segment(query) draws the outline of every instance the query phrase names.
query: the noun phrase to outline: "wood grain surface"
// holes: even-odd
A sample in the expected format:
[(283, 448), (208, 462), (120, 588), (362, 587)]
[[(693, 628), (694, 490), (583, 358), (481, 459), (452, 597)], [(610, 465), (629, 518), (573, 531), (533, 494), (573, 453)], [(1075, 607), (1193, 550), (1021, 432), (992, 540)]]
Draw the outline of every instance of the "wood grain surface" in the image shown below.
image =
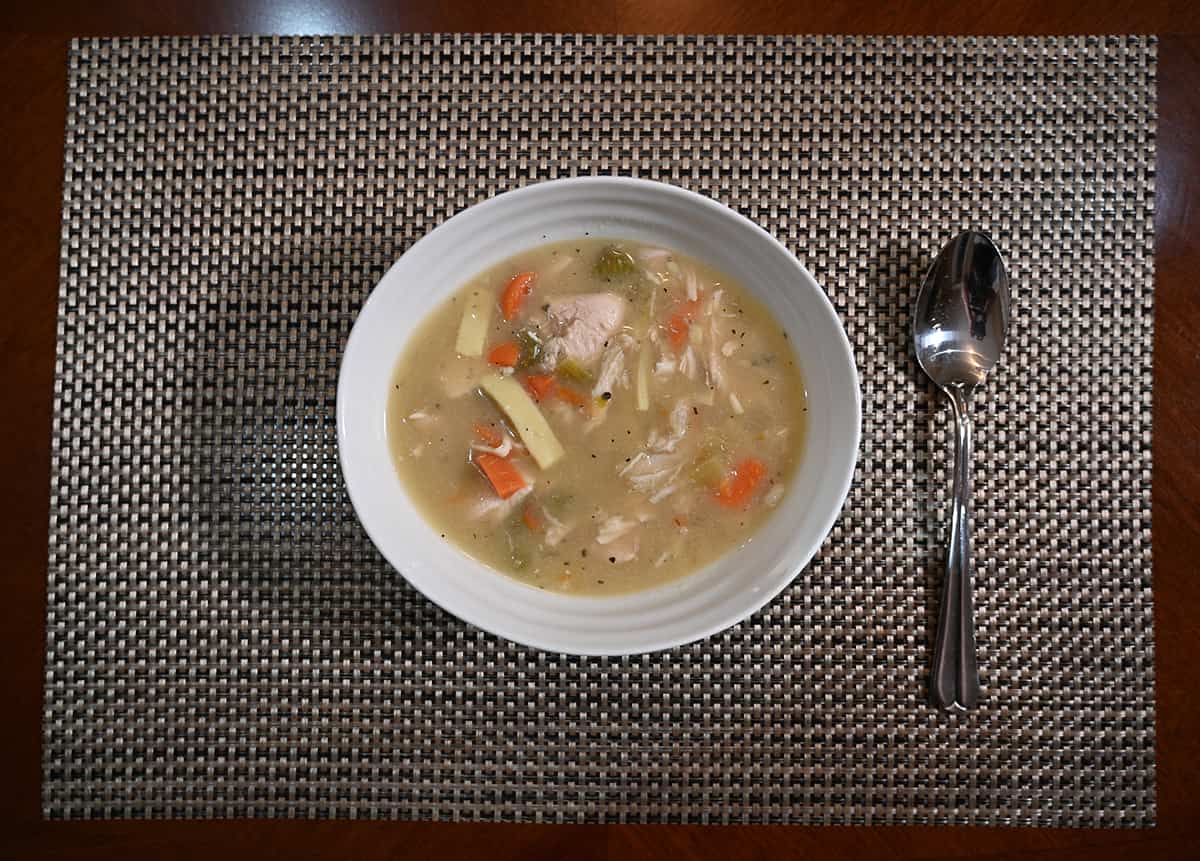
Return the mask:
[[(732, 0), (597, 0), (579, 5), (557, 0), (466, 2), (323, 3), (301, 0), (158, 2), (132, 0), (108, 3), (17, 3), (0, 10), (0, 164), (5, 168), (0, 210), (0, 375), (6, 394), (0, 426), (0, 560), (0, 666), (3, 672), (0, 858), (81, 857), (278, 857), (539, 859), (712, 858), (960, 858), (1131, 859), (1200, 857), (1200, 728), (1195, 653), (1200, 642), (1200, 239), (1200, 3), (1157, 0), (954, 2), (736, 2)], [(1158, 696), (1158, 827), (1139, 831), (996, 828), (736, 826), (553, 826), (426, 823), (245, 821), (49, 823), (40, 818), (40, 727), (47, 548), (49, 464), (68, 42), (72, 36), (219, 33), (364, 33), (432, 30), (461, 31), (992, 34), (1150, 33), (1160, 34), (1156, 254), (1153, 512)]]

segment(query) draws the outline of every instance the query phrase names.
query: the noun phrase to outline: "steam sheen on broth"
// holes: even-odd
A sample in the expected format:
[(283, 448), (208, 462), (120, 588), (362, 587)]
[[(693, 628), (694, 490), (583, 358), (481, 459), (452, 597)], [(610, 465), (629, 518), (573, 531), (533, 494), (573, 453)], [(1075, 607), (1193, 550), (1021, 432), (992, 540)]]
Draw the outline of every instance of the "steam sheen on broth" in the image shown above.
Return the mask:
[(607, 595), (648, 588), (688, 574), (750, 539), (785, 493), (804, 439), (806, 400), (801, 374), (783, 329), (747, 290), (691, 257), (632, 241), (587, 239), (549, 244), (521, 253), (474, 278), (419, 326), (396, 365), (388, 405), (388, 434), (396, 468), (413, 501), (440, 534), (480, 561), (534, 587), (576, 594)]

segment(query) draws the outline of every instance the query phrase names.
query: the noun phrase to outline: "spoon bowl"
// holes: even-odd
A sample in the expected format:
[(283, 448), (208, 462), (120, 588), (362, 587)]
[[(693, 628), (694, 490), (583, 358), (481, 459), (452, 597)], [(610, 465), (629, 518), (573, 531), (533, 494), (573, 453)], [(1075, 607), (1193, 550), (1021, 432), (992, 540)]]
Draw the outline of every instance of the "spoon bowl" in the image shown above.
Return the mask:
[(1006, 268), (998, 249), (985, 234), (968, 230), (954, 238), (942, 250), (927, 274), (915, 307), (913, 332), (916, 357), (923, 370), (948, 395), (955, 418), (956, 446), (951, 517), (944, 583), (930, 684), (931, 699), (944, 709), (974, 709), (979, 700), (979, 680), (976, 660), (971, 582), (970, 524), (970, 464), (972, 437), (969, 403), (973, 390), (982, 383), (1000, 358), (1009, 321), (1011, 298)]
[(1003, 259), (993, 242), (983, 232), (965, 231), (945, 246), (931, 267), (919, 295), (914, 316), (914, 339), (917, 361), (938, 386), (981, 384), (997, 362), (1003, 349), (1010, 313), (1009, 283)]

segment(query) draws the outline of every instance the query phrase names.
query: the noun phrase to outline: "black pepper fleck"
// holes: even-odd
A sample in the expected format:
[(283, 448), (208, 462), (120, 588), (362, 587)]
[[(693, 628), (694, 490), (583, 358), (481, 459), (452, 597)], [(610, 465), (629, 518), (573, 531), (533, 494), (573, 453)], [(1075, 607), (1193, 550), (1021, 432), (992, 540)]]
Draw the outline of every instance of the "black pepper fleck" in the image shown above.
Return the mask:
[(610, 556), (609, 559), (610, 563), (611, 563), (615, 564), (616, 560), (615, 556)]

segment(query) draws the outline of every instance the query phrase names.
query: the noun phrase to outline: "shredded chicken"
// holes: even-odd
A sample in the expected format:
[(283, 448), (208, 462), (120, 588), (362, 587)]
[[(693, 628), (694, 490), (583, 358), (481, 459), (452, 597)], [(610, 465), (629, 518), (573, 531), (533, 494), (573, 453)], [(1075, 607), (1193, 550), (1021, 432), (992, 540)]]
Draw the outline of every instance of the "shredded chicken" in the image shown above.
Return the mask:
[(722, 368), (717, 342), (718, 333), (716, 319), (711, 317), (709, 322), (710, 328), (709, 351), (707, 370), (708, 381), (711, 387), (721, 390), (725, 389), (725, 378)]
[(677, 490), (679, 486), (678, 482), (672, 482), (652, 495), (649, 500), (653, 504), (657, 504), (671, 495)]
[(472, 519), (486, 519), (493, 523), (499, 523), (512, 514), (520, 503), (532, 492), (532, 486), (526, 486), (506, 499), (502, 499), (495, 495), (490, 493), (482, 497), (468, 509), (468, 516)]
[(726, 318), (733, 318), (739, 315), (732, 312), (727, 312), (724, 308), (721, 301), (723, 293), (723, 290), (715, 290), (713, 297), (713, 312), (715, 316)]
[(601, 525), (598, 531), (596, 542), (601, 545), (608, 545), (624, 535), (637, 526), (637, 522), (623, 517), (619, 515), (615, 515), (606, 519)]
[(623, 477), (636, 468), (649, 457), (647, 454), (643, 452), (639, 453), (628, 463), (618, 471), (618, 475)]
[(541, 512), (547, 524), (544, 540), (547, 546), (551, 547), (555, 547), (568, 535), (574, 526), (565, 524), (543, 509)]
[(677, 442), (681, 440), (687, 431), (690, 408), (686, 400), (680, 399), (674, 406), (669, 416), (669, 424), (671, 431), (672, 439)]
[(432, 418), (428, 413), (418, 410), (411, 413), (407, 416), (407, 420), (420, 423), (421, 422), (430, 420)]
[(686, 462), (684, 452), (677, 450), (687, 433), (691, 408), (688, 399), (680, 399), (674, 405), (668, 417), (668, 429), (665, 433), (656, 428), (651, 430), (647, 440), (647, 450), (640, 452), (619, 470), (618, 474), (626, 479), (633, 490), (650, 495), (649, 503), (656, 504), (672, 495), (679, 487), (677, 482)]
[(621, 380), (627, 388), (628, 384), (628, 378), (625, 374), (626, 350), (637, 344), (632, 337), (626, 334), (620, 334), (611, 339), (603, 354), (600, 371), (596, 382), (592, 390), (592, 397), (599, 397), (604, 393), (613, 391), (617, 382)]
[(693, 302), (697, 300), (699, 293), (699, 284), (698, 279), (694, 271), (690, 269), (686, 271), (685, 280), (685, 287), (688, 300)]
[(670, 559), (672, 554), (668, 551), (665, 551), (654, 561), (653, 566), (656, 568), (660, 567)]
[(473, 442), (470, 446), (472, 450), (482, 452), (493, 454), (500, 457), (506, 457), (514, 450), (514, 444), (511, 438), (505, 436), (502, 442), (499, 446), (491, 447), (478, 442)]
[(736, 393), (731, 391), (729, 394), (729, 399), (731, 407), (735, 415), (742, 415), (745, 411)]
[(637, 533), (628, 533), (605, 547), (605, 552), (614, 563), (624, 563), (634, 560), (637, 556), (639, 549), (639, 539)]
[(696, 379), (699, 368), (699, 363), (694, 348), (689, 344), (687, 348), (680, 357), (678, 361), (678, 371), (691, 379)]
[(665, 435), (661, 434), (657, 429), (652, 429), (648, 437), (647, 443), (650, 450), (657, 452), (673, 452), (686, 435), (688, 427), (688, 418), (691, 411), (687, 399), (680, 399), (673, 407), (668, 419), (669, 427), (669, 433)]
[(636, 456), (618, 473), (626, 479), (633, 490), (643, 493), (653, 493), (676, 480), (683, 469), (684, 463), (680, 454), (663, 452), (652, 454), (641, 452)]
[(764, 497), (764, 503), (770, 506), (776, 505), (783, 497), (785, 490), (783, 484), (776, 484), (770, 489)]

